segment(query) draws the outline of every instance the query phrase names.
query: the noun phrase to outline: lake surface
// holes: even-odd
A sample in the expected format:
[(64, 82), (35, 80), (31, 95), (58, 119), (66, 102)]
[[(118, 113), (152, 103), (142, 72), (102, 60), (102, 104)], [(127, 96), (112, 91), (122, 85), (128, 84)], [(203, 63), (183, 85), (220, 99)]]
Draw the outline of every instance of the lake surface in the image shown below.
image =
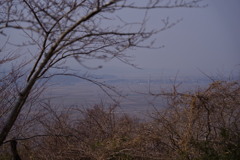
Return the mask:
[[(57, 105), (64, 107), (75, 106), (85, 108), (93, 107), (94, 105), (102, 103), (106, 106), (110, 106), (112, 104), (118, 103), (119, 105), (117, 112), (122, 113), (128, 113), (136, 115), (140, 115), (145, 114), (152, 111), (156, 108), (159, 109), (167, 106), (166, 101), (163, 97), (154, 97), (149, 95), (149, 92), (154, 93), (159, 93), (164, 90), (165, 91), (170, 91), (174, 83), (176, 84), (181, 84), (179, 88), (180, 91), (189, 90), (196, 90), (201, 87), (207, 86), (209, 80), (202, 79), (198, 80), (190, 79), (181, 79), (173, 83), (173, 80), (160, 79), (156, 80), (138, 79), (121, 79), (117, 77), (113, 76), (109, 76), (105, 79), (100, 78), (96, 81), (103, 82), (109, 86), (114, 87), (117, 94), (110, 90), (106, 88), (108, 95), (98, 86), (90, 82), (82, 81), (66, 81), (62, 80), (57, 82), (56, 81), (51, 84), (43, 94), (42, 98), (49, 100), (52, 104)], [(121, 96), (117, 95), (120, 94)]]

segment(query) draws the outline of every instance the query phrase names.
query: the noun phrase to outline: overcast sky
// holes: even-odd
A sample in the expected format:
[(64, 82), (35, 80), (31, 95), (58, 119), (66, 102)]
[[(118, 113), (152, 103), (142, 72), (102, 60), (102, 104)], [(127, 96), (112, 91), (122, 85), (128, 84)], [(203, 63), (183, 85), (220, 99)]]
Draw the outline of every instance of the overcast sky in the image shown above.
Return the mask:
[[(208, 6), (204, 8), (189, 8), (167, 9), (157, 9), (149, 13), (149, 21), (147, 25), (153, 28), (157, 28), (161, 26), (161, 20), (169, 16), (170, 22), (175, 22), (182, 18), (182, 21), (173, 27), (160, 33), (155, 36), (157, 40), (155, 45), (164, 45), (164, 48), (152, 50), (144, 49), (139, 49), (128, 52), (133, 55), (133, 63), (143, 69), (137, 69), (115, 60), (106, 63), (102, 62), (99, 64), (93, 64), (93, 66), (103, 65), (103, 69), (89, 71), (90, 73), (97, 74), (113, 74), (120, 75), (153, 77), (156, 76), (173, 76), (177, 74), (187, 76), (203, 76), (202, 72), (203, 72), (209, 75), (224, 74), (228, 77), (233, 72), (236, 74), (240, 75), (240, 0), (205, 0), (202, 4), (208, 4)], [(129, 21), (134, 21), (135, 19), (140, 17), (139, 13), (129, 10), (129, 12), (125, 11), (123, 16)], [(22, 35), (21, 34), (18, 38), (13, 38), (18, 42)], [(75, 66), (79, 68), (79, 64)], [(14, 36), (17, 37), (18, 33)]]
[(172, 22), (182, 18), (182, 21), (172, 28), (157, 35), (157, 44), (166, 46), (162, 49), (152, 50), (141, 49), (130, 52), (134, 54), (134, 59), (133, 63), (142, 68), (142, 70), (135, 69), (131, 67), (116, 61), (112, 61), (102, 65), (105, 67), (96, 73), (113, 73), (121, 75), (127, 74), (152, 76), (156, 74), (160, 76), (163, 75), (168, 76), (177, 74), (190, 76), (193, 75), (202, 75), (200, 71), (201, 71), (209, 75), (222, 74), (229, 76), (232, 72), (239, 73), (240, 69), (240, 0), (206, 0), (203, 2), (209, 6), (205, 8), (196, 8), (170, 9), (156, 10), (149, 15), (150, 16), (149, 25), (152, 26), (157, 26), (163, 17), (169, 17)]

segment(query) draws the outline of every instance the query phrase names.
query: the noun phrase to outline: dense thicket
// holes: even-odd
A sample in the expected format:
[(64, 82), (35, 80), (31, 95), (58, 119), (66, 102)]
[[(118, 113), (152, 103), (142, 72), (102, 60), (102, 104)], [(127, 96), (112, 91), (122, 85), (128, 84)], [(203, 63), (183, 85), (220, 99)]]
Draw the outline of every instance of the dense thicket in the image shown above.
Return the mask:
[[(74, 108), (67, 110), (55, 110), (50, 104), (43, 104), (45, 109), (46, 116), (40, 116), (34, 120), (36, 125), (28, 126), (37, 132), (20, 133), (25, 137), (15, 137), (18, 144), (18, 152), (22, 159), (29, 160), (37, 159), (46, 160), (107, 160), (131, 160), (180, 159), (203, 160), (209, 159), (224, 160), (237, 160), (240, 156), (240, 87), (238, 82), (224, 82), (216, 81), (207, 88), (199, 90), (195, 92), (188, 92), (180, 93), (176, 90), (170, 93), (163, 92), (157, 96), (165, 96), (168, 101), (168, 105), (163, 109), (157, 110), (148, 117), (152, 118), (146, 122), (128, 115), (116, 113), (116, 105), (106, 108), (102, 105), (97, 105), (90, 109), (81, 110)], [(10, 144), (7, 140), (1, 151), (0, 159), (8, 159), (11, 157)]]

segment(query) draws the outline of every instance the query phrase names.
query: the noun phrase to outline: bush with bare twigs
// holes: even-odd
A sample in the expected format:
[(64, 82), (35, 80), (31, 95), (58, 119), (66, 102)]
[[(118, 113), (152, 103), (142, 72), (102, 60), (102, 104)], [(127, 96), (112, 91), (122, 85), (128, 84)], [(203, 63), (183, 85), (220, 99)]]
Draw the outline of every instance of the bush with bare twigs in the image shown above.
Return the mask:
[(207, 89), (193, 93), (180, 93), (175, 90), (171, 93), (164, 93), (160, 95), (167, 96), (170, 106), (163, 110), (159, 111), (152, 117), (154, 120), (148, 127), (151, 133), (145, 133), (148, 139), (148, 141), (159, 154), (171, 159), (237, 159), (240, 155), (240, 87), (238, 83), (234, 82), (223, 82), (217, 81), (209, 85)]
[[(233, 160), (238, 159), (240, 152), (240, 87), (238, 82), (223, 82), (217, 81), (210, 84), (208, 88), (199, 90), (195, 92), (189, 92), (179, 93), (174, 86), (173, 92), (164, 92), (155, 96), (166, 96), (168, 102), (168, 106), (160, 110), (156, 110), (151, 116), (152, 119), (145, 121), (123, 114), (117, 113), (114, 105), (107, 108), (102, 104), (96, 105), (92, 108), (83, 110), (78, 108), (73, 108), (66, 110), (58, 111), (47, 103), (42, 106), (45, 112), (46, 117), (39, 117), (35, 122), (39, 123), (39, 128), (34, 128), (42, 134), (29, 135), (27, 138), (15, 138), (19, 142), (18, 149), (20, 156), (24, 159), (40, 159), (44, 160), (48, 159), (61, 160), (71, 159), (94, 160), (135, 160), (176, 159), (203, 160), (207, 159), (226, 160)], [(2, 160), (11, 157), (9, 149), (5, 143), (5, 153), (0, 156)]]

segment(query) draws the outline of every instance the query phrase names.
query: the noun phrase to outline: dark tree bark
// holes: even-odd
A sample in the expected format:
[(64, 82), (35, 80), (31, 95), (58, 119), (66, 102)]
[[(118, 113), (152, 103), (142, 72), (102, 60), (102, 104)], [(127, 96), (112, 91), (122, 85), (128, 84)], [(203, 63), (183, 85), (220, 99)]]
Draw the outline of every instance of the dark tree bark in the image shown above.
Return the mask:
[(14, 138), (12, 141), (11, 139), (11, 143), (10, 141), (12, 155), (12, 157), (13, 155), (12, 160), (21, 160), (21, 159), (18, 153), (17, 148), (17, 142)]

